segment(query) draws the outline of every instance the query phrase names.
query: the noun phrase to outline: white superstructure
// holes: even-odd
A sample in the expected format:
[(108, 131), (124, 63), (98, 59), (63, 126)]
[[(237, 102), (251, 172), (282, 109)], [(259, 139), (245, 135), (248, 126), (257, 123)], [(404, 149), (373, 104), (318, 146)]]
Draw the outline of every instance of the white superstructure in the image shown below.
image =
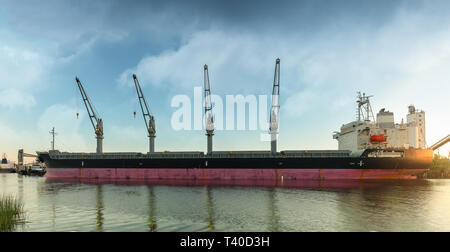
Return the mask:
[(411, 131), (409, 135), (409, 143), (411, 147), (423, 149), (426, 148), (425, 125), (425, 112), (420, 110), (416, 110), (414, 106), (410, 105), (408, 108), (409, 112), (407, 116), (407, 124), (410, 131)]
[(425, 111), (416, 110), (412, 104), (408, 108), (407, 120), (406, 124), (401, 119), (401, 123), (395, 123), (393, 112), (390, 112), (383, 108), (377, 114), (376, 121), (373, 115), (369, 99), (370, 96), (362, 95), (358, 92), (358, 111), (357, 120), (342, 126), (340, 132), (336, 132), (332, 137), (338, 141), (338, 150), (348, 150), (355, 152), (370, 148), (402, 148), (406, 149), (411, 148), (422, 149), (426, 149), (425, 126)]

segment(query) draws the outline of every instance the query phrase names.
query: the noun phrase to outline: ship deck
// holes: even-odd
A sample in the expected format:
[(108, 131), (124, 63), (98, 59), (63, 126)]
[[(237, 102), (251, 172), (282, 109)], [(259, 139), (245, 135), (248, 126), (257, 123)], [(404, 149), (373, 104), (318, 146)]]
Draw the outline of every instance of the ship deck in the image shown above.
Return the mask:
[(60, 160), (67, 159), (132, 159), (194, 159), (203, 158), (207, 159), (238, 158), (326, 158), (349, 157), (352, 151), (330, 150), (287, 150), (276, 153), (272, 153), (269, 151), (217, 151), (208, 155), (203, 152), (156, 152), (150, 153), (128, 152), (89, 153), (74, 153), (54, 151), (46, 152), (36, 152), (39, 154), (48, 154), (51, 158)]

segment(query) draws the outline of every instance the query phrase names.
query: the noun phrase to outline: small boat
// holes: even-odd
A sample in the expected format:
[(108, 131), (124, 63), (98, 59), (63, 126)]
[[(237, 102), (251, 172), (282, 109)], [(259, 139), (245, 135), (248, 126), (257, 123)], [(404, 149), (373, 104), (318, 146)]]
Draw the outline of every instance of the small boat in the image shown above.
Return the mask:
[(41, 176), (45, 175), (46, 171), (45, 166), (44, 167), (41, 163), (35, 162), (29, 167), (28, 171), (28, 175), (33, 176)]
[(36, 161), (37, 162), (31, 163), (33, 164), (24, 165), (22, 169), (20, 169), (19, 174), (23, 175), (34, 176), (41, 176), (45, 175), (46, 171), (44, 164)]

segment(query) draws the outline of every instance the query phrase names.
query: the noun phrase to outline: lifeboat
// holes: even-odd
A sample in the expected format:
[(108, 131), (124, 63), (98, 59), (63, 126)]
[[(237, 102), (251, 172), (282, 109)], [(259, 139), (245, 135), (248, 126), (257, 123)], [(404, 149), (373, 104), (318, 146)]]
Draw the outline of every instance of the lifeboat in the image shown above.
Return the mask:
[(372, 135), (370, 138), (370, 142), (386, 142), (386, 138), (385, 135)]

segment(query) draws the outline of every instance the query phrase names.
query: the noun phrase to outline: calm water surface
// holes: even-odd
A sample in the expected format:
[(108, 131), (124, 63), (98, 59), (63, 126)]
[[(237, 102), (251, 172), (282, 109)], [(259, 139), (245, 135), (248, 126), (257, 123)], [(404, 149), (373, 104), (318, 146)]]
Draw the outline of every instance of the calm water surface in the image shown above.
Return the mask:
[(23, 202), (26, 214), (26, 224), (17, 227), (15, 231), (254, 231), (450, 231), (450, 180), (429, 180), (381, 182), (329, 185), (317, 184), (294, 188), (203, 186), (178, 186), (82, 183), (78, 182), (49, 182), (46, 178), (30, 177), (20, 177), (15, 174), (0, 174), (0, 195), (13, 195)]

